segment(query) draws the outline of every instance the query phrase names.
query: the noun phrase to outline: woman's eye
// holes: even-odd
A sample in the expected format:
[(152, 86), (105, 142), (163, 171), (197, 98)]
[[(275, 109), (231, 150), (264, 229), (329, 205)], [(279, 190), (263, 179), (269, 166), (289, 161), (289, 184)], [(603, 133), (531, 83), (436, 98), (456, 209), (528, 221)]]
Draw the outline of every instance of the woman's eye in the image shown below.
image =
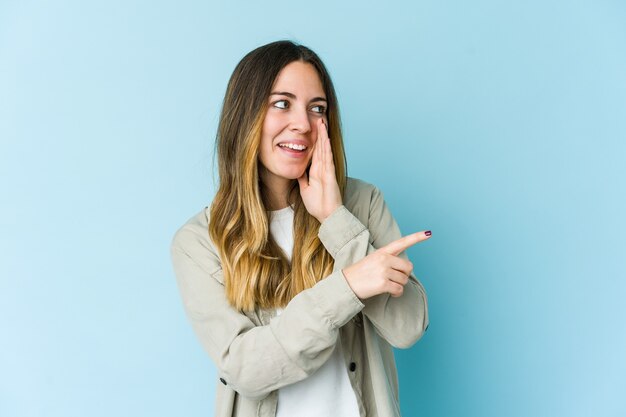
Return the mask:
[(319, 106), (315, 106), (311, 109), (315, 112), (320, 114), (324, 114), (326, 112), (326, 108), (324, 106), (318, 105)]
[(275, 101), (274, 106), (281, 109), (285, 109), (288, 107), (288, 103), (287, 100), (280, 100), (276, 102)]

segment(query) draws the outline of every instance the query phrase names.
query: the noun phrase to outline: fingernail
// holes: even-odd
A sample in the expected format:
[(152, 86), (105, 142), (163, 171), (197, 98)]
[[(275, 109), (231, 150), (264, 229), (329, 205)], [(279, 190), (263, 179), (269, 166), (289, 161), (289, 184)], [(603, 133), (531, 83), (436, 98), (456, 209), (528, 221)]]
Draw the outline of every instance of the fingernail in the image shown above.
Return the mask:
[(432, 234), (430, 230), (429, 231), (425, 231), (425, 235), (427, 236), (431, 236), (431, 234)]

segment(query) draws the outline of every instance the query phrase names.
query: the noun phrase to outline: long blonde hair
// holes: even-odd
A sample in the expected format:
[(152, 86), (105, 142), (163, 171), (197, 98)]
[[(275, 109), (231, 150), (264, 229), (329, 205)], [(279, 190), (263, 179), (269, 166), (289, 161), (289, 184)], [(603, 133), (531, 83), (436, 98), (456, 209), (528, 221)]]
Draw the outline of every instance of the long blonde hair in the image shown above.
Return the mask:
[(337, 181), (343, 195), (346, 182), (347, 170), (336, 94), (328, 72), (319, 57), (307, 47), (288, 41), (278, 41), (260, 47), (250, 52), (237, 65), (229, 81), (223, 104), (216, 142), (219, 173), (219, 186), (210, 209), (209, 234), (220, 255), (224, 277), (226, 295), (230, 303), (240, 311), (253, 311), (256, 307), (267, 308), (283, 307), (295, 296), (332, 273), (334, 261), (317, 236), (321, 224), (306, 209), (300, 196), (298, 184), (295, 180), (287, 198), (294, 206), (294, 243), (291, 267), (280, 248), (269, 233), (269, 222), (262, 184), (259, 177), (259, 153), (261, 134), (271, 88), (280, 70), (293, 61), (302, 61), (312, 64), (318, 72), (327, 100), (327, 117)]

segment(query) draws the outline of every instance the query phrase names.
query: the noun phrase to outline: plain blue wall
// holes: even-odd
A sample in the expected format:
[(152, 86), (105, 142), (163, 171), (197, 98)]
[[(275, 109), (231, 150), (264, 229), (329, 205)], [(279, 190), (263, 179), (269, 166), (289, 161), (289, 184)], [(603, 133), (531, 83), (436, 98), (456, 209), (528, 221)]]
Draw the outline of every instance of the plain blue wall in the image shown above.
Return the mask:
[(404, 233), (431, 228), (434, 237), (409, 252), (429, 296), (431, 325), (425, 337), (411, 349), (397, 352), (404, 415), (437, 417), (626, 416), (626, 307), (625, 185), (626, 173), (626, 7), (623, 1), (537, 1), (295, 2), (12, 1), (0, 1), (0, 330), (0, 416), (212, 416), (216, 372), (185, 318), (169, 260), (169, 243), (177, 227), (209, 203), (213, 191), (211, 155), (218, 116), (227, 81), (238, 60), (252, 48), (277, 39), (291, 38), (315, 49), (327, 63), (337, 87), (343, 116), (350, 174), (380, 186)]

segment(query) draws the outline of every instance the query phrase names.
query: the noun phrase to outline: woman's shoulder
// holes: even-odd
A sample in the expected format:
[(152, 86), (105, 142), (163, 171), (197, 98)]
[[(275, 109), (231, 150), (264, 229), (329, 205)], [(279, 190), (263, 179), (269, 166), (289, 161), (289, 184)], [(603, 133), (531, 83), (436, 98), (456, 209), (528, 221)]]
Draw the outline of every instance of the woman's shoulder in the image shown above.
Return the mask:
[(210, 208), (207, 206), (191, 217), (176, 231), (171, 242), (171, 251), (181, 253), (192, 259), (211, 274), (221, 268), (218, 252), (215, 247), (209, 236), (208, 228)]
[(370, 183), (360, 179), (348, 177), (344, 194), (343, 205), (366, 226), (369, 224), (370, 218), (373, 212), (379, 211), (384, 202), (382, 194), (378, 187)]
[(347, 177), (346, 186), (344, 194), (344, 205), (350, 209), (356, 207), (365, 206), (369, 207), (373, 197), (380, 192), (376, 186), (370, 183), (360, 179), (352, 177)]

